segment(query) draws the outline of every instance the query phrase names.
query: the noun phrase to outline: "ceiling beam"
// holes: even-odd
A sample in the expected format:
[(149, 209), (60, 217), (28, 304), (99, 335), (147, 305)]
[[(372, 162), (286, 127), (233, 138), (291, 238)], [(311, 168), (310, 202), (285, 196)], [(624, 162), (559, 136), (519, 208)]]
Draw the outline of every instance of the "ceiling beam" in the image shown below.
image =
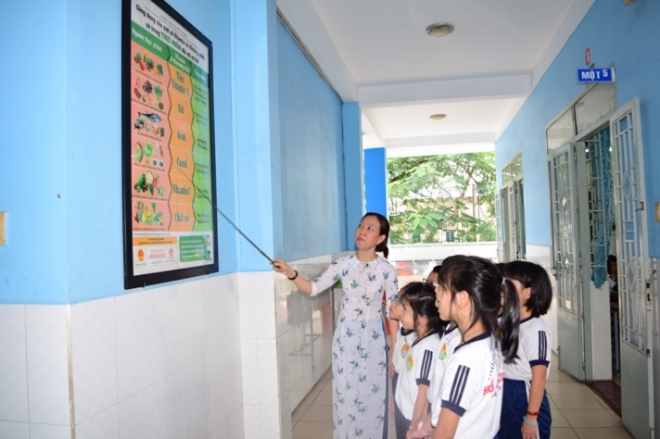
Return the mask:
[(457, 79), (378, 85), (358, 86), (359, 101), (362, 108), (386, 106), (415, 104), (444, 101), (473, 100), (518, 97), (526, 97), (531, 93), (532, 87), (531, 76), (527, 74), (521, 75), (502, 76), (494, 77)]
[(390, 148), (441, 145), (448, 145), (474, 143), (490, 143), (494, 144), (496, 140), (495, 133), (491, 132), (475, 132), (471, 133), (464, 133), (444, 135), (414, 137), (396, 138), (384, 139), (385, 147)]

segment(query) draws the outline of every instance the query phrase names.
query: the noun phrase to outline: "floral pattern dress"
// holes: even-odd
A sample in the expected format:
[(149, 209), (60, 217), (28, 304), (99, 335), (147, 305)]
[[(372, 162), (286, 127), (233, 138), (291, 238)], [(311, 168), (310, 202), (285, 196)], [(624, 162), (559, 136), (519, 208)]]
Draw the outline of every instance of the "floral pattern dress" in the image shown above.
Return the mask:
[(341, 309), (333, 339), (332, 351), (333, 411), (334, 439), (382, 439), (386, 427), (387, 399), (387, 343), (384, 326), (382, 297), (386, 296), (386, 309), (389, 309), (390, 302), (398, 294), (398, 282), (395, 268), (387, 261), (379, 256), (375, 261), (361, 262), (353, 255), (337, 259), (323, 274), (313, 281), (313, 296), (341, 280), (344, 295)]

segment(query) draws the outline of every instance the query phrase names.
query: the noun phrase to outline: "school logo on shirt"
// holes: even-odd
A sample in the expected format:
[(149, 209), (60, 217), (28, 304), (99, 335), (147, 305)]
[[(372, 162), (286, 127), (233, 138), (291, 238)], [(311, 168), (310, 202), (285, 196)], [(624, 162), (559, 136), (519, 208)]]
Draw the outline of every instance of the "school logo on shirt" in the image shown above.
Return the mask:
[(439, 351), (438, 359), (441, 360), (445, 360), (447, 357), (448, 356), (447, 351), (447, 344), (445, 341)]
[(405, 343), (402, 347), (400, 353), (401, 357), (404, 358), (406, 357), (410, 349), (410, 345), (407, 343)]
[(406, 360), (406, 367), (408, 371), (411, 371), (413, 369), (414, 365), (413, 357), (410, 355), (409, 355)]

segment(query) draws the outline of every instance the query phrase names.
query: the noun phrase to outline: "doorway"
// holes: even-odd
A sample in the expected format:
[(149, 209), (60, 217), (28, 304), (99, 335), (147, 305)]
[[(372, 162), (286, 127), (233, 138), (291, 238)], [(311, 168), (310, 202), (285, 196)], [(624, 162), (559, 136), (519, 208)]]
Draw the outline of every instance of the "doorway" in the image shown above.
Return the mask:
[(550, 179), (553, 246), (553, 262), (557, 283), (559, 366), (578, 379), (595, 385), (610, 384), (620, 376), (622, 422), (636, 438), (648, 437), (649, 429), (653, 427), (652, 358), (647, 348), (650, 337), (651, 313), (646, 295), (649, 267), (646, 245), (647, 238), (644, 208), (644, 186), (639, 102), (636, 98), (617, 110), (614, 86), (589, 88), (548, 126), (548, 160)]

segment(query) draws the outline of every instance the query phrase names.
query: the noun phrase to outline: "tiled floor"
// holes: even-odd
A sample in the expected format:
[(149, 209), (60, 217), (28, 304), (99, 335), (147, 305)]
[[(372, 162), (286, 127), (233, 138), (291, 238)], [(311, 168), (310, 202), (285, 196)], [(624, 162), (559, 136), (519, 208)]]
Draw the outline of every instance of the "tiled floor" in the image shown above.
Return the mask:
[[(551, 439), (609, 439), (632, 438), (622, 426), (619, 417), (597, 396), (586, 386), (562, 371), (556, 370), (557, 358), (553, 356), (553, 365), (546, 387), (549, 396), (553, 420)], [(293, 439), (332, 439), (332, 386), (329, 370), (292, 414)], [(393, 428), (390, 427), (390, 438), (394, 439)]]

